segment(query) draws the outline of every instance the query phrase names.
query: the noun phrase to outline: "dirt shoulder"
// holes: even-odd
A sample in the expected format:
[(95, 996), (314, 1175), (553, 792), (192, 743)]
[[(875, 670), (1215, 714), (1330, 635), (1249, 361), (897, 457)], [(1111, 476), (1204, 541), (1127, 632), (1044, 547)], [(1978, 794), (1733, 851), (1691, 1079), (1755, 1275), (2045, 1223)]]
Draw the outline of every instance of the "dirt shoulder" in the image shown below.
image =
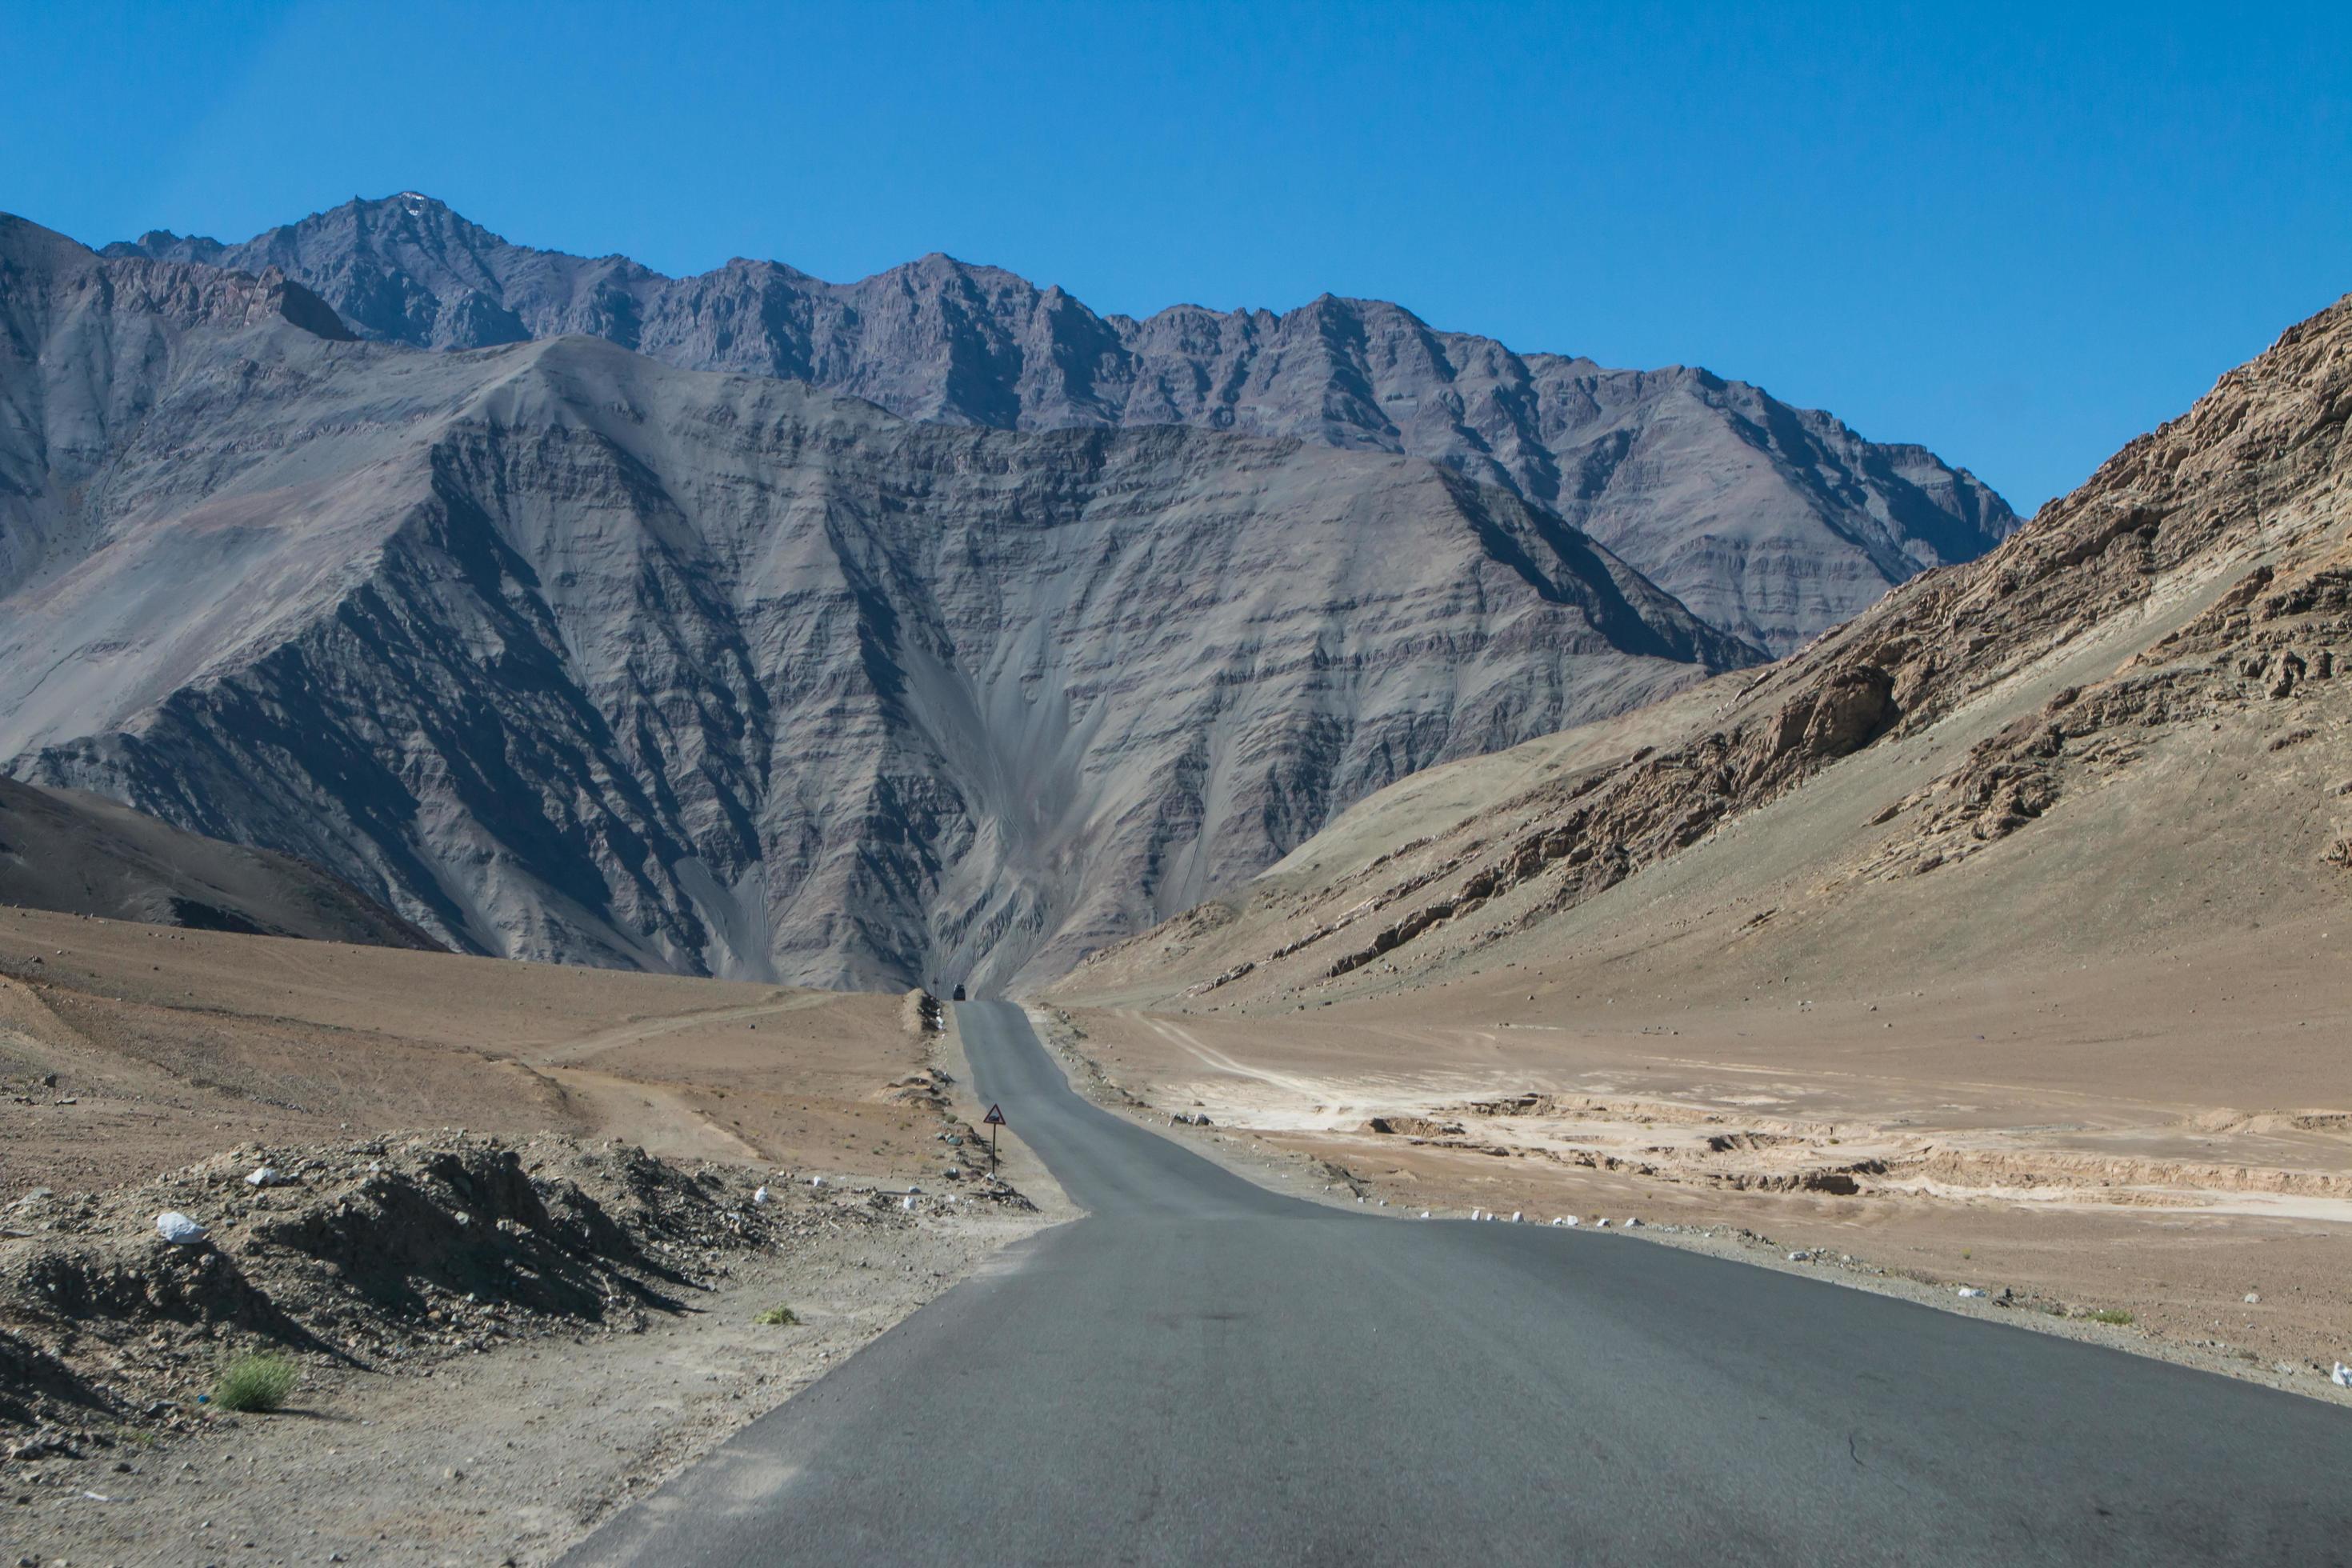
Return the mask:
[[(2164, 1081), (2174, 988), (2200, 981), (2053, 968), (1995, 993), (1672, 1007), (1618, 991), (1627, 1025), (1537, 1023), (1541, 996), (1470, 979), (1444, 1006), (1248, 1018), (1038, 1007), (1074, 1075), (1097, 1096), (1276, 1189), (1406, 1216), (1522, 1215), (1523, 1222), (1641, 1220), (1639, 1233), (1899, 1292), (2338, 1399), (2331, 1370), (2352, 1356), (2352, 1321), (2341, 1292), (2352, 1237), (2343, 1200), (2352, 1184), (2344, 1121), (2323, 1107), (2222, 1106), (2192, 1093), (2203, 1069)], [(2294, 995), (2267, 1021), (2206, 974), (2202, 1005), (2241, 1028), (2308, 1035)], [(2109, 1058), (2138, 1060), (2139, 1072), (2108, 1071)]]

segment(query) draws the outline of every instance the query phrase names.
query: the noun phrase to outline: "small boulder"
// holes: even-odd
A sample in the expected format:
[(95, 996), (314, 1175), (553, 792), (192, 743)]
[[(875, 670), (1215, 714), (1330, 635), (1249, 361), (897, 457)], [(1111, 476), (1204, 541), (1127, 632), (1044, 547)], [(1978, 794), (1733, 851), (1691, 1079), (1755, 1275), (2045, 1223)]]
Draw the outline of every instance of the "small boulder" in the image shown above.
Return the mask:
[(174, 1211), (164, 1211), (157, 1215), (156, 1227), (159, 1235), (165, 1242), (177, 1246), (194, 1246), (203, 1244), (209, 1234), (205, 1226), (184, 1215)]

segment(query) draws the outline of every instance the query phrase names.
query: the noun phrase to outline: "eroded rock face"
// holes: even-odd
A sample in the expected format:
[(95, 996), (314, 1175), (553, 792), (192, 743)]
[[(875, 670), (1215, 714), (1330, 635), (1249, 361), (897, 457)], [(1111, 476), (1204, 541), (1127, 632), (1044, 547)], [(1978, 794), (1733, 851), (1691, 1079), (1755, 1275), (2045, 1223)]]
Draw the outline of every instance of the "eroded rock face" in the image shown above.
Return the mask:
[(1287, 313), (1176, 306), (1142, 321), (1097, 315), (1061, 289), (935, 254), (853, 284), (831, 284), (777, 263), (739, 260), (700, 276), (671, 279), (622, 258), (582, 258), (511, 244), (420, 194), (345, 205), (235, 245), (153, 232), (107, 252), (286, 273), (329, 300), (362, 337), (435, 349), (477, 348), (577, 332), (601, 337), (675, 365), (794, 378), (865, 398), (914, 420), (1025, 429), (1184, 425), (1423, 457), (1548, 509), (1611, 549), (1717, 628), (1783, 655), (1921, 570), (1974, 558), (2007, 536), (2018, 520), (1990, 488), (1920, 447), (1866, 442), (1827, 413), (1793, 408), (1758, 388), (1693, 367), (1624, 372), (1574, 356), (1517, 353), (1488, 338), (1435, 330), (1396, 304), (1325, 296)]
[(23, 225), (0, 234), (0, 296), (24, 350), (0, 361), (0, 392), (28, 415), (0, 429), (0, 538), (22, 542), (0, 578), (0, 763), (17, 776), (95, 791), (208, 835), (287, 852), (333, 871), (445, 942), (508, 955), (895, 988), (936, 978), (994, 984), (1046, 973), (1260, 868), (1351, 801), (1412, 770), (1638, 704), (1754, 656), (1556, 517), (1426, 461), (1174, 426), (1023, 432), (918, 423), (790, 381), (681, 371), (586, 337), (448, 354), (322, 338), (288, 309), (236, 313), (125, 296), (160, 266), (221, 279), (197, 264), (107, 260)]

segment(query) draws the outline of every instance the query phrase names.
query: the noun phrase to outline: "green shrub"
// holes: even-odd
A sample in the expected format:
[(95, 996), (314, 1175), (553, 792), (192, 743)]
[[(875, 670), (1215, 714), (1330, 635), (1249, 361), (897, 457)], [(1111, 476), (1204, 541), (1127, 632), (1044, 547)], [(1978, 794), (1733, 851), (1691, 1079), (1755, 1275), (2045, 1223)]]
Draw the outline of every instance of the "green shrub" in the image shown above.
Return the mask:
[(2131, 1325), (2135, 1321), (2135, 1315), (2129, 1311), (2118, 1309), (2101, 1309), (2083, 1314), (2091, 1321), (2109, 1325), (2121, 1326)]
[(797, 1325), (801, 1321), (791, 1307), (780, 1304), (760, 1311), (753, 1320), (756, 1324), (761, 1326), (787, 1326)]
[(223, 1410), (267, 1412), (280, 1409), (299, 1379), (297, 1364), (283, 1355), (258, 1352), (237, 1357), (224, 1364), (212, 1392), (212, 1405)]

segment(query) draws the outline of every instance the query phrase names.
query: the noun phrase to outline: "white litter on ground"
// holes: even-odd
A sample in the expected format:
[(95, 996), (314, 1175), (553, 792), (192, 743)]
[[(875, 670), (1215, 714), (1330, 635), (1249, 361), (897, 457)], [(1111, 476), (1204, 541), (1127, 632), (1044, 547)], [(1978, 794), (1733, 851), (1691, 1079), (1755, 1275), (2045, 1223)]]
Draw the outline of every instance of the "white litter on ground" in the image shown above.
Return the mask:
[(247, 1184), (258, 1188), (292, 1184), (295, 1179), (266, 1165), (257, 1167), (245, 1178)]
[(1522, 1211), (1515, 1211), (1510, 1217), (1510, 1223), (1520, 1223), (1522, 1216)]
[(173, 1211), (165, 1211), (158, 1215), (155, 1226), (163, 1239), (174, 1245), (194, 1245), (206, 1240), (207, 1233), (205, 1227), (183, 1214)]
[(752, 1200), (755, 1205), (766, 1205), (772, 1201), (770, 1189), (763, 1184), (755, 1191)]
[(2331, 1383), (2336, 1386), (2352, 1388), (2352, 1367), (2339, 1362), (2335, 1364), (2331, 1375)]
[(1985, 1297), (1988, 1293), (1983, 1289), (1973, 1287), (1958, 1287), (1957, 1293), (1959, 1297), (1966, 1299), (1977, 1299)]

